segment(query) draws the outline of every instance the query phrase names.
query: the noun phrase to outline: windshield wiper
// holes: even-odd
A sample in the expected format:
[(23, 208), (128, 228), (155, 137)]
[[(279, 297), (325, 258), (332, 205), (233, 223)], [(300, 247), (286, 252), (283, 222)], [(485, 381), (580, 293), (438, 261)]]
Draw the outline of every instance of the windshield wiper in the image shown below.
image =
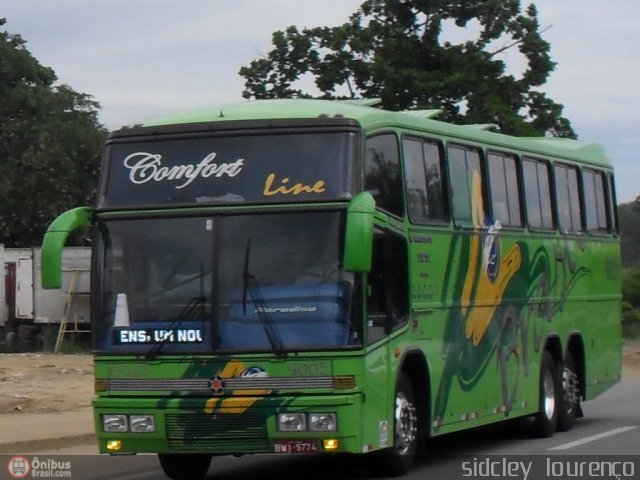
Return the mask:
[[(198, 308), (205, 304), (206, 298), (202, 295), (191, 298), (187, 304), (181, 309), (168, 328), (168, 332), (171, 332), (180, 326), (185, 319), (192, 317)], [(172, 335), (166, 333), (162, 340), (155, 344), (145, 355), (145, 360), (150, 360), (156, 357), (165, 344), (167, 344)]]
[(276, 329), (273, 321), (267, 310), (265, 301), (261, 293), (260, 288), (255, 277), (249, 273), (250, 244), (251, 240), (249, 237), (245, 252), (243, 276), (243, 293), (242, 297), (243, 313), (246, 317), (246, 308), (247, 292), (255, 306), (257, 314), (274, 353), (280, 357), (286, 355), (282, 341)]

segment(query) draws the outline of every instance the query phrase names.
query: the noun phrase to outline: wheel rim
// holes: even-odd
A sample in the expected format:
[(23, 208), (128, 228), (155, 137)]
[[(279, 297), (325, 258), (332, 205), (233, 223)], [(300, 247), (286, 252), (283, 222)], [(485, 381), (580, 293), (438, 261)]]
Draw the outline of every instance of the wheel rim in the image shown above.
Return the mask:
[(402, 392), (399, 392), (396, 398), (395, 420), (396, 426), (395, 436), (396, 438), (396, 449), (400, 455), (406, 455), (411, 449), (415, 442), (417, 429), (417, 417), (414, 405), (406, 398)]
[(543, 401), (544, 411), (547, 418), (551, 419), (555, 412), (556, 407), (555, 394), (555, 389), (553, 375), (551, 371), (547, 370), (544, 375), (543, 388)]

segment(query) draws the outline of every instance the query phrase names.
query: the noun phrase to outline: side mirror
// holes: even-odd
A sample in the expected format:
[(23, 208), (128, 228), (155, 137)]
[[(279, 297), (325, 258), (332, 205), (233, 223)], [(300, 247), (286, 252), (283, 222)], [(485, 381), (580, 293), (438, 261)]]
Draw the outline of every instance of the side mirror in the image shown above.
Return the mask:
[(345, 271), (356, 273), (365, 273), (371, 271), (374, 224), (375, 201), (372, 195), (368, 192), (361, 192), (352, 199), (349, 205), (347, 212), (345, 239), (344, 261), (343, 262)]
[(90, 226), (90, 209), (87, 207), (79, 207), (67, 211), (58, 216), (51, 224), (47, 230), (43, 239), (41, 258), (41, 281), (43, 289), (54, 289), (61, 288), (62, 284), (62, 252), (67, 238), (71, 232), (81, 227)]

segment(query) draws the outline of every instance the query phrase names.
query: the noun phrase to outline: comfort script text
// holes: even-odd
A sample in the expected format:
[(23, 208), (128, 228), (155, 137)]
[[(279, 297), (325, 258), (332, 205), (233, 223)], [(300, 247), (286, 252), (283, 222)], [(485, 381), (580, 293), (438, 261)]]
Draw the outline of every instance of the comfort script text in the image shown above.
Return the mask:
[(199, 177), (203, 178), (228, 176), (233, 178), (243, 170), (244, 159), (239, 159), (234, 162), (226, 163), (214, 163), (217, 154), (213, 151), (197, 164), (188, 164), (169, 166), (162, 165), (162, 155), (145, 152), (136, 152), (127, 156), (123, 161), (123, 165), (130, 170), (129, 177), (130, 181), (135, 184), (142, 184), (152, 181), (156, 182), (169, 181), (182, 182), (174, 187), (181, 190)]

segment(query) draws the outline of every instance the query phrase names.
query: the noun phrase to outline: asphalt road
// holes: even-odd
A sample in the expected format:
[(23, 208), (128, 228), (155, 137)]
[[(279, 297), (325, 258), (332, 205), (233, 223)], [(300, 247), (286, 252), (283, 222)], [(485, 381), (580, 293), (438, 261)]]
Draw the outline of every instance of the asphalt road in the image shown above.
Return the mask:
[[(626, 380), (601, 396), (582, 405), (586, 417), (578, 420), (570, 432), (559, 433), (548, 439), (530, 438), (523, 422), (504, 423), (494, 426), (446, 436), (432, 441), (427, 446), (427, 454), (418, 458), (406, 479), (437, 479), (494, 478), (538, 480), (544, 478), (561, 478), (559, 474), (567, 474), (581, 462), (583, 468), (603, 468), (603, 463), (618, 461), (617, 467), (620, 478), (625, 478), (632, 467), (635, 479), (640, 477), (640, 384), (640, 377)], [(268, 456), (218, 457), (213, 459), (208, 479), (262, 479), (270, 477), (310, 479), (344, 479), (382, 478), (371, 471), (369, 462), (357, 457), (307, 457), (266, 455)], [(70, 460), (71, 478), (93, 480), (140, 480), (165, 479), (156, 457), (152, 455), (121, 457), (96, 456), (94, 445), (28, 455), (32, 462), (37, 456), (41, 463), (49, 459)], [(610, 475), (586, 475), (584, 470), (580, 478), (616, 478)], [(0, 478), (5, 478), (7, 470), (1, 467)]]

